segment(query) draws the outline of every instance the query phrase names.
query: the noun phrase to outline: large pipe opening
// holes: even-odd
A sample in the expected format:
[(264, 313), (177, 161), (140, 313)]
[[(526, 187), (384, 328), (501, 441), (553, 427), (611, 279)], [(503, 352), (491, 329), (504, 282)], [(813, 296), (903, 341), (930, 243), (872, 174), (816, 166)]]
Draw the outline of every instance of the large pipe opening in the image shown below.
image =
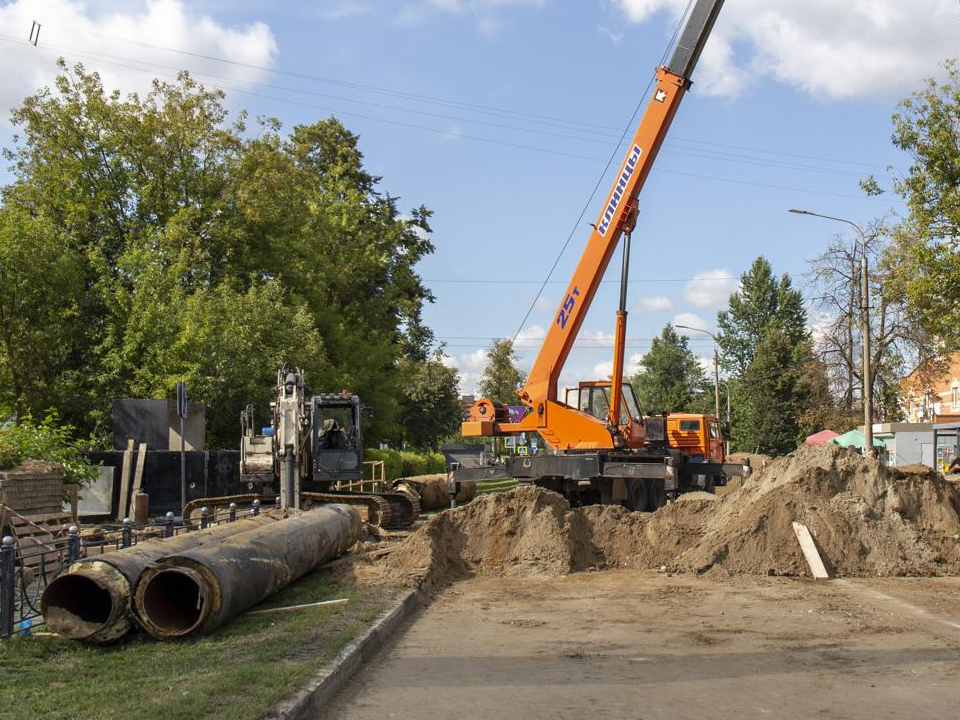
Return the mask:
[(114, 603), (110, 592), (98, 582), (81, 574), (70, 573), (59, 576), (51, 582), (42, 596), (41, 609), (47, 623), (59, 633), (68, 637), (76, 639), (86, 638), (104, 626), (114, 615)]
[(190, 574), (176, 568), (160, 570), (147, 580), (142, 592), (139, 607), (144, 619), (163, 635), (175, 636), (183, 634), (194, 628), (202, 620), (204, 598), (199, 582)]

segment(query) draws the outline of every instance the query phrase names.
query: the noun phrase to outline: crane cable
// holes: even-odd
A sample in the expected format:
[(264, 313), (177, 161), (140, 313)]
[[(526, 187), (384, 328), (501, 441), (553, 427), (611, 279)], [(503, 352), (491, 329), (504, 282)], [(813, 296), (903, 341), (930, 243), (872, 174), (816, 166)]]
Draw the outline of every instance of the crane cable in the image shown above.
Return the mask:
[[(511, 346), (515, 343), (524, 326), (528, 320), (542, 294), (574, 236), (578, 231), (580, 226), (612, 164), (616, 159), (627, 135), (635, 123), (636, 118), (648, 96), (656, 78), (652, 77), (634, 110), (630, 120), (624, 128), (617, 144), (611, 153), (588, 199), (581, 210), (576, 222), (571, 230), (532, 302), (517, 329), (511, 341)], [(685, 9), (681, 16), (672, 36), (665, 49), (658, 66), (662, 66), (665, 62), (670, 51), (677, 39), (693, 4), (695, 0), (689, 0)]]

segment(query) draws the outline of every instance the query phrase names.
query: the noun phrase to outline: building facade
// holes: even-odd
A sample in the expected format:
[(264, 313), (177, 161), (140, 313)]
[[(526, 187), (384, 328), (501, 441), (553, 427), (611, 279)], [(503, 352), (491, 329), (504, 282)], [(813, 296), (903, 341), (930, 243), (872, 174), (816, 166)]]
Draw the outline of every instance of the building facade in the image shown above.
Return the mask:
[(943, 368), (932, 369), (922, 367), (915, 370), (904, 379), (901, 386), (901, 405), (907, 422), (917, 423), (926, 422), (943, 422), (955, 419), (960, 420), (960, 353), (954, 353), (944, 364)]

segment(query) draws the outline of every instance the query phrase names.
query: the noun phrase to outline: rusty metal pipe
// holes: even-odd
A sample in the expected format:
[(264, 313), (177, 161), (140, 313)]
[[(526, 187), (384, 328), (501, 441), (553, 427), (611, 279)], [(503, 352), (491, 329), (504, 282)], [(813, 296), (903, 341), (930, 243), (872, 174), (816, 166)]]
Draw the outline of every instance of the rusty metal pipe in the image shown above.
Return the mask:
[(135, 590), (135, 604), (138, 618), (146, 631), (158, 639), (169, 640), (205, 634), (265, 599), (322, 564), (347, 551), (359, 539), (362, 523), (358, 512), (351, 506), (336, 504), (318, 508), (271, 525), (230, 537), (220, 542), (165, 556), (154, 566), (145, 571)]
[(273, 523), (283, 518), (279, 513), (264, 513), (259, 516), (167, 538), (146, 540), (134, 546), (74, 562), (66, 571), (50, 582), (41, 596), (41, 611), (49, 627), (57, 633), (70, 639), (99, 644), (116, 641), (128, 633), (135, 624), (132, 606), (133, 588), (146, 567), (165, 555), (180, 552)]

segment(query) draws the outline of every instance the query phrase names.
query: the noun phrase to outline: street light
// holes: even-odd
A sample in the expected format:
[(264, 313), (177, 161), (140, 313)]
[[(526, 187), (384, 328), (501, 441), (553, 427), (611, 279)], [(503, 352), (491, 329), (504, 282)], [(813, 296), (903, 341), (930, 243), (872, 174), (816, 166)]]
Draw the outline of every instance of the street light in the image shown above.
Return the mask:
[(861, 284), (862, 342), (863, 352), (862, 363), (863, 387), (865, 455), (872, 455), (874, 451), (873, 444), (872, 382), (870, 349), (869, 294), (866, 234), (859, 225), (849, 220), (805, 210), (795, 209), (790, 209), (789, 213), (811, 216), (843, 223), (853, 227), (858, 233), (862, 248), (861, 271)]
[[(715, 411), (717, 419), (721, 418), (720, 411), (719, 365), (719, 357), (717, 347), (717, 339), (715, 335), (709, 331), (703, 329), (678, 324), (674, 327), (691, 331), (700, 332), (709, 335), (714, 342), (714, 366), (715, 404)], [(730, 423), (729, 400), (729, 389), (728, 391), (728, 403), (727, 422)]]

